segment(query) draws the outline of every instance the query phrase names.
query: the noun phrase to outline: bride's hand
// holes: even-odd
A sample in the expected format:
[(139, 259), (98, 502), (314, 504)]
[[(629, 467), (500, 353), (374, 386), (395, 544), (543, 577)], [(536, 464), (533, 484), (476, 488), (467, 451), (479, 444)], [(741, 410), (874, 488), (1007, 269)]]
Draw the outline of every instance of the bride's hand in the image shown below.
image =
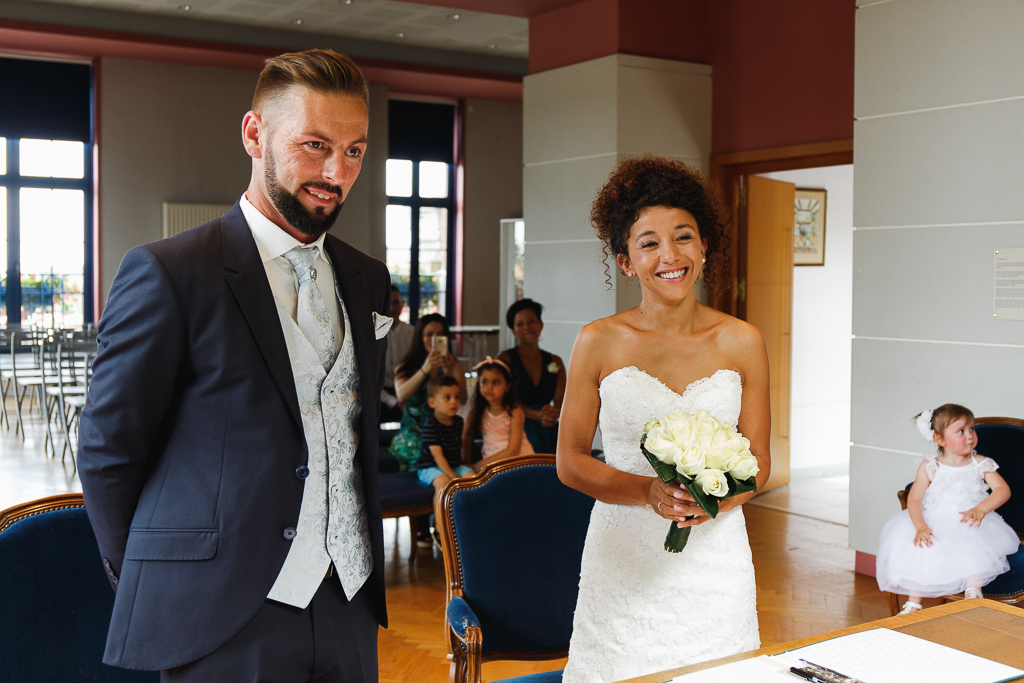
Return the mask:
[(648, 488), (648, 504), (661, 516), (672, 521), (677, 522), (683, 527), (696, 525), (709, 519), (708, 515), (695, 503), (689, 493), (676, 483), (667, 484), (654, 476)]

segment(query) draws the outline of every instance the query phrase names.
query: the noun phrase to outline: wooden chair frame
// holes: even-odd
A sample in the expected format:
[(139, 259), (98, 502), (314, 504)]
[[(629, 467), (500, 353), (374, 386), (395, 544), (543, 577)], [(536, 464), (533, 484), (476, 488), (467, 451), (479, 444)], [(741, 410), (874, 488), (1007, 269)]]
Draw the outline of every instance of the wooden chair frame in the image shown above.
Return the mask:
[[(504, 472), (520, 468), (542, 465), (555, 466), (555, 454), (533, 454), (508, 458), (487, 466), (477, 474), (450, 480), (441, 490), (436, 499), (435, 515), (442, 543), (446, 581), (446, 605), (455, 597), (464, 597), (464, 579), (454, 536), (454, 521), (450, 512), (454, 496), (459, 492), (477, 488), (485, 484), (492, 478)], [(534, 651), (506, 651), (482, 652), (482, 633), (479, 628), (471, 626), (467, 629), (465, 639), (459, 638), (448, 622), (446, 609), (444, 626), (450, 662), (450, 683), (481, 683), (482, 667), (483, 662), (498, 660), (545, 661), (567, 657), (568, 650), (538, 652)]]
[(72, 493), (53, 496), (35, 500), (13, 506), (0, 512), (0, 533), (4, 532), (15, 523), (24, 519), (41, 514), (59, 510), (81, 508), (85, 507), (83, 495), (79, 493)]
[[(975, 419), (975, 425), (1003, 425), (1024, 429), (1024, 419), (1004, 417), (981, 417)], [(1016, 606), (1024, 606), (1024, 589), (1016, 593), (1003, 595), (985, 595), (985, 598)], [(895, 616), (900, 610), (899, 595), (886, 591), (891, 614)], [(906, 489), (902, 489), (896, 493), (902, 510), (906, 510), (908, 502), (908, 493)], [(946, 603), (964, 600), (964, 593), (941, 596), (942, 603)], [(1024, 532), (1018, 531), (1019, 538), (1024, 542)]]

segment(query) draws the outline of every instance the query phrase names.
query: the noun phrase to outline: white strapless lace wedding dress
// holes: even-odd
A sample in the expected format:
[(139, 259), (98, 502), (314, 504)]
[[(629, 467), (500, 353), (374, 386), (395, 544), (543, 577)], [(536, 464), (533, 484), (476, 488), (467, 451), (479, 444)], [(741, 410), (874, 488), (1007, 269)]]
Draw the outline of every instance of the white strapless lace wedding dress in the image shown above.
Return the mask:
[[(662, 548), (670, 523), (647, 506), (595, 503), (583, 553), (579, 593), (567, 666), (562, 683), (608, 683), (759, 648), (754, 572), (742, 509), (738, 507), (694, 528), (682, 553), (669, 553)], [(623, 471), (649, 476), (655, 474), (638, 447), (645, 422), (679, 408), (689, 412), (705, 409), (718, 419), (735, 427), (740, 413), (742, 387), (738, 372), (720, 369), (710, 377), (694, 382), (680, 395), (655, 378), (634, 367), (619, 368), (604, 379), (600, 387), (601, 406), (599, 420), (607, 464)]]

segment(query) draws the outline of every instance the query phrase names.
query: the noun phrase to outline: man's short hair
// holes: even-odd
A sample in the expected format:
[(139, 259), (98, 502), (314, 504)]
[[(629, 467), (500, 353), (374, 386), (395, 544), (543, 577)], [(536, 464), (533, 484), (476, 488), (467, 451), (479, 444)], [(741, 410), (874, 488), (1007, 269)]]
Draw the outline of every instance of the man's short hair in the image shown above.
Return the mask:
[(447, 375), (441, 375), (430, 380), (427, 390), (428, 397), (434, 397), (442, 388), (450, 386), (459, 387), (459, 383), (453, 376)]
[(300, 85), (319, 93), (346, 95), (359, 99), (369, 108), (369, 95), (366, 83), (359, 69), (349, 57), (335, 51), (318, 49), (283, 54), (266, 60), (256, 86), (251, 109), (259, 114), (265, 102), (279, 96), (293, 86)]

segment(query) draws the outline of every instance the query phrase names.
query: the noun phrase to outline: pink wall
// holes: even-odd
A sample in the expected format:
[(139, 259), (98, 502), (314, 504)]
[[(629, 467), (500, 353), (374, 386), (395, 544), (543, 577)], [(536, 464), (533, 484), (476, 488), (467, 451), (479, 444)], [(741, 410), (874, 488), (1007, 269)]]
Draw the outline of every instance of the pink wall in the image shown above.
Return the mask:
[(714, 48), (713, 69), (712, 152), (723, 153), (853, 138), (855, 0), (716, 0), (711, 7), (711, 22)]
[(853, 130), (853, 102), (855, 10), (854, 0), (588, 0), (540, 14), (530, 18), (530, 73), (536, 73), (617, 53), (713, 64), (713, 154), (852, 138)]
[(536, 73), (617, 53), (693, 62), (710, 63), (709, 0), (585, 0), (579, 3), (532, 16), (529, 21), (530, 43), (530, 73)]

